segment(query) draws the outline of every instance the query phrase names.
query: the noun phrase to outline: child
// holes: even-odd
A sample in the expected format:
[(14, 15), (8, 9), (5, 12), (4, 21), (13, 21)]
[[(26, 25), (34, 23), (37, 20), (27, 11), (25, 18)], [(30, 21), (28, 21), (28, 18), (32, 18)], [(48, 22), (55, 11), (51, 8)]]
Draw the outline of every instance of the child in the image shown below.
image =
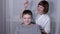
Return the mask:
[(41, 34), (40, 27), (38, 25), (34, 24), (32, 24), (31, 20), (32, 22), (32, 12), (29, 10), (24, 10), (22, 14), (22, 17), (23, 23), (18, 25), (18, 26), (15, 31), (15, 34)]

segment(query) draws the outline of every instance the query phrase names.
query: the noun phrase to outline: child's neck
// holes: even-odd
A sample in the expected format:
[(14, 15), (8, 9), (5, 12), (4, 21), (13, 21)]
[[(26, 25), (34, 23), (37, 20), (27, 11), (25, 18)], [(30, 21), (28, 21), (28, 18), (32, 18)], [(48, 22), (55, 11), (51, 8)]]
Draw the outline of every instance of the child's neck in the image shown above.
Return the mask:
[(31, 24), (32, 23), (27, 24), (29, 23), (24, 23), (25, 26), (26, 24), (26, 26)]

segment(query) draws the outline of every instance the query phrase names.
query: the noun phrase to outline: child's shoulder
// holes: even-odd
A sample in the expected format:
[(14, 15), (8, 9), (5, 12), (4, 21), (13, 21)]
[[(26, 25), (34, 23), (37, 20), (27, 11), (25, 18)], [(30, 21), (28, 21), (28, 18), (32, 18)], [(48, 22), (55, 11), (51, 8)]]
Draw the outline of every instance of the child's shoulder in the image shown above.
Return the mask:
[(37, 24), (32, 24), (33, 26), (38, 27), (40, 28), (41, 26)]

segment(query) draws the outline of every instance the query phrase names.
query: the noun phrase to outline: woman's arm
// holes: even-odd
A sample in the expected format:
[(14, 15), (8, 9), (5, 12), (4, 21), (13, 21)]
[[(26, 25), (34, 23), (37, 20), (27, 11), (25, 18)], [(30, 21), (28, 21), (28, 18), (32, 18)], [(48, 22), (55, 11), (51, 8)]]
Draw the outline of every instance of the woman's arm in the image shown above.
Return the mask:
[(50, 33), (50, 20), (48, 20), (46, 25), (44, 29), (46, 32), (46, 33)]
[(44, 30), (47, 34), (50, 33), (50, 19), (49, 17), (46, 21), (46, 26), (45, 24)]
[(22, 15), (23, 11), (27, 9), (28, 5), (28, 0), (25, 0), (24, 3), (24, 5), (20, 15), (20, 18), (22, 18)]

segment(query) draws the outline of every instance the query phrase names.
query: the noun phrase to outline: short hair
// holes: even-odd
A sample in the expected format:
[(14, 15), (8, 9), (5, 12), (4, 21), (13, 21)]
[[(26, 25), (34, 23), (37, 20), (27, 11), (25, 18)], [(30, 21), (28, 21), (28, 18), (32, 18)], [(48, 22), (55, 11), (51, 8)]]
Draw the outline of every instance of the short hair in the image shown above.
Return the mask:
[(25, 15), (26, 14), (31, 15), (32, 18), (32, 14), (31, 10), (24, 10), (22, 14), (22, 18), (24, 14)]
[(42, 6), (44, 7), (43, 13), (46, 14), (48, 12), (49, 8), (49, 3), (47, 1), (43, 0), (38, 3), (38, 8), (40, 4)]

